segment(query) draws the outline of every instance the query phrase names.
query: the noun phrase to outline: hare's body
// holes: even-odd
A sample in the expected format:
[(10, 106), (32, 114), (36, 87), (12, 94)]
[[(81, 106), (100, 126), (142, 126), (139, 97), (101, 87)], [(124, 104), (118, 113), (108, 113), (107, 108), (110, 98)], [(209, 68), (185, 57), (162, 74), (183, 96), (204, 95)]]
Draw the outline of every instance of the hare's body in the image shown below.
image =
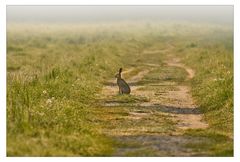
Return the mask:
[(121, 77), (122, 68), (120, 68), (118, 75), (117, 73), (115, 77), (117, 78), (117, 84), (119, 88), (119, 93), (122, 94), (130, 94), (131, 90), (129, 86), (125, 81), (125, 79), (124, 81)]
[(131, 91), (129, 85), (124, 81), (126, 80), (121, 79), (117, 79), (117, 83), (119, 87), (119, 93), (122, 94), (130, 94)]

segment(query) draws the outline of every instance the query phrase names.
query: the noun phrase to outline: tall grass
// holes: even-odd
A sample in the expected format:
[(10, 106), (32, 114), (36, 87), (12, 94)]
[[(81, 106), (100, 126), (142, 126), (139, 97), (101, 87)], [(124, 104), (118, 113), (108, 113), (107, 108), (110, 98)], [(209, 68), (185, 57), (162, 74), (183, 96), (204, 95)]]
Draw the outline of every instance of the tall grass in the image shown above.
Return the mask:
[[(7, 68), (8, 72), (7, 103), (8, 156), (31, 155), (31, 156), (58, 155), (71, 155), (78, 156), (107, 155), (111, 153), (111, 140), (100, 135), (100, 132), (89, 119), (91, 119), (90, 106), (94, 101), (95, 96), (101, 87), (101, 80), (106, 77), (112, 74), (122, 61), (118, 61), (117, 50), (112, 53), (113, 48), (119, 49), (119, 47), (109, 42), (98, 43), (92, 42), (84, 44), (80, 41), (76, 46), (75, 41), (77, 38), (65, 32), (64, 39), (60, 32), (47, 37), (48, 33), (35, 33), (34, 30), (27, 33), (17, 32), (21, 35), (11, 35), (11, 29), (8, 33), (8, 59)], [(95, 37), (94, 33), (90, 38)]]

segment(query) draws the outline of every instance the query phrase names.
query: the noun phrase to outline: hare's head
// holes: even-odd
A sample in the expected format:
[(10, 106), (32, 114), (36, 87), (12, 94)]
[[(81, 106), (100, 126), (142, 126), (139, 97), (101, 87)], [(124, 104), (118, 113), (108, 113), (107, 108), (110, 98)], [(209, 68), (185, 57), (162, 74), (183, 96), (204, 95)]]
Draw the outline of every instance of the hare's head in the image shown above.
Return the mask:
[(120, 72), (116, 74), (115, 77), (117, 78), (121, 78), (122, 67), (121, 69), (120, 67), (119, 71)]

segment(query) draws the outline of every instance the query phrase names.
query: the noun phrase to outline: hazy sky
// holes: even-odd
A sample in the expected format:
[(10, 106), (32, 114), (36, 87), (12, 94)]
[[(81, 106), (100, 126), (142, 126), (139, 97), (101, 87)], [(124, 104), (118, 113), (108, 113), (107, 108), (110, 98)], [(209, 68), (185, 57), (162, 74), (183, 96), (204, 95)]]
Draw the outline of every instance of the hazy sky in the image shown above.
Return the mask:
[(134, 20), (173, 20), (196, 21), (218, 23), (226, 23), (231, 24), (233, 21), (233, 6), (7, 6), (7, 22), (54, 22), (52, 23), (70, 22), (81, 23), (86, 22), (121, 21), (125, 20), (129, 21)]

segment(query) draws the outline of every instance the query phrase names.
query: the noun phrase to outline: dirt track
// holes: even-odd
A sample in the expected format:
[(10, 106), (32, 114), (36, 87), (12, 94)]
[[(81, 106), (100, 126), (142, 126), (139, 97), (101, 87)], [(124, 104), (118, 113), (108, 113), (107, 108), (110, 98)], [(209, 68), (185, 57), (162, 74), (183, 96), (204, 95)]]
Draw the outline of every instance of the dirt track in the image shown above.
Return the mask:
[[(102, 108), (127, 107), (134, 107), (134, 109), (129, 110), (129, 114), (123, 117), (125, 123), (130, 124), (137, 122), (141, 122), (141, 120), (148, 126), (139, 128), (133, 125), (129, 128), (125, 129), (107, 129), (103, 132), (107, 135), (111, 136), (121, 143), (125, 143), (126, 146), (117, 148), (117, 150), (114, 156), (126, 156), (136, 155), (136, 152), (142, 152), (139, 156), (146, 156), (146, 150), (150, 150), (148, 155), (153, 156), (204, 156), (205, 153), (194, 152), (194, 151), (183, 146), (189, 143), (198, 143), (207, 139), (202, 139), (190, 137), (184, 135), (184, 130), (191, 129), (204, 129), (208, 127), (208, 124), (204, 122), (201, 114), (191, 95), (189, 86), (184, 84), (183, 85), (173, 81), (162, 81), (159, 83), (138, 84), (148, 73), (161, 66), (157, 64), (145, 64), (145, 68), (126, 80), (131, 86), (131, 95), (135, 96), (148, 98), (148, 101), (142, 101), (135, 103), (129, 104), (112, 100), (110, 99), (118, 94), (118, 88), (113, 79), (109, 81), (110, 84), (105, 86), (102, 91), (104, 103)], [(150, 130), (156, 130), (160, 127), (157, 126), (161, 122), (157, 115), (161, 115), (162, 114), (166, 115), (168, 120), (174, 121), (175, 130), (170, 133), (157, 133)], [(171, 57), (171, 59), (165, 61), (165, 65), (167, 68), (174, 67), (184, 69), (187, 73), (186, 80), (192, 79), (195, 74), (194, 70), (186, 66), (180, 62), (180, 59)], [(152, 88), (148, 88), (150, 85), (167, 87), (165, 91), (159, 92)], [(126, 145), (130, 143), (134, 143), (139, 147), (130, 147)], [(125, 74), (131, 71), (135, 69), (130, 69), (125, 72)], [(150, 51), (149, 53), (154, 53), (154, 51)], [(148, 119), (147, 122), (144, 120)]]

